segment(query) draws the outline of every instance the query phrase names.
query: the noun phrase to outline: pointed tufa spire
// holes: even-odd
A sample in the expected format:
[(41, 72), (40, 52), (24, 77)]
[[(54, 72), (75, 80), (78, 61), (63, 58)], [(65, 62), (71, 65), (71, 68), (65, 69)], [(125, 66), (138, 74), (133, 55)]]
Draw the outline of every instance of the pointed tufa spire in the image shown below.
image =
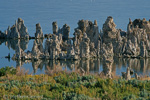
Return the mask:
[(56, 34), (58, 31), (58, 27), (57, 22), (53, 22), (52, 25), (53, 26), (52, 31), (53, 29), (53, 34)]
[(130, 17), (129, 20), (129, 24), (132, 24), (132, 21)]
[(36, 27), (35, 39), (36, 38), (41, 38), (41, 40), (44, 36), (43, 35), (42, 29), (39, 22), (38, 24), (37, 22)]
[(94, 25), (98, 26), (97, 25), (97, 20), (94, 20)]
[(143, 18), (143, 21), (146, 21), (146, 18)]
[(29, 35), (27, 31), (27, 27), (24, 25), (24, 21), (20, 18), (17, 19), (19, 20), (15, 20), (15, 23), (11, 28), (9, 27), (8, 26), (7, 33), (8, 31), (7, 38), (13, 38), (11, 39), (16, 38), (20, 39), (18, 38), (28, 39), (29, 37)]

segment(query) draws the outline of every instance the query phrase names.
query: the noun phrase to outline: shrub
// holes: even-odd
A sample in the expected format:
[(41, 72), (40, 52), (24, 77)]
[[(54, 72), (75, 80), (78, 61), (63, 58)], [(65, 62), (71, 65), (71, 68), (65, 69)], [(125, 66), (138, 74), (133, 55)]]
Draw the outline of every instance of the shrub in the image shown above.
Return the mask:
[(123, 99), (124, 100), (136, 100), (136, 96), (132, 94), (128, 96)]
[(7, 67), (4, 67), (0, 68), (0, 77), (3, 76), (5, 76), (7, 74), (16, 74), (16, 69), (13, 67), (5, 66)]

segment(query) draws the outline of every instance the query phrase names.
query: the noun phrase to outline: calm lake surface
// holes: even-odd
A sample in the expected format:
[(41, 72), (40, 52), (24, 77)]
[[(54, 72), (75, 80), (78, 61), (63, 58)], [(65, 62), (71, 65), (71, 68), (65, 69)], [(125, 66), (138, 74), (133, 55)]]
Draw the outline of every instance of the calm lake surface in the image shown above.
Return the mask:
[[(150, 19), (150, 5), (149, 7), (150, 1), (148, 0), (111, 0), (17, 0), (13, 1), (9, 0), (0, 0), (0, 30), (4, 32), (8, 26), (15, 24), (15, 20), (19, 17), (23, 19), (26, 26), (27, 26), (28, 30), (30, 36), (34, 36), (35, 30), (36, 32), (35, 24), (40, 23), (44, 34), (52, 33), (52, 22), (56, 20), (60, 28), (66, 23), (71, 27), (70, 34), (71, 38), (72, 36), (75, 27), (76, 29), (78, 20), (83, 19), (92, 21), (97, 20), (99, 29), (102, 29), (102, 26), (108, 16), (112, 16), (117, 27), (121, 29), (126, 31), (128, 22), (130, 17), (133, 20), (137, 18), (144, 19), (142, 18)], [(53, 61), (55, 62), (49, 61), (27, 62), (17, 62), (10, 59), (10, 60), (3, 58), (10, 53), (11, 58), (15, 52), (15, 47), (14, 49), (13, 45), (18, 42), (10, 41), (4, 42), (0, 40), (0, 68), (6, 66), (24, 67), (25, 69), (29, 69), (29, 72), (33, 72), (35, 74), (39, 74), (44, 73), (48, 66), (52, 69), (57, 68), (69, 71), (73, 71), (78, 69), (78, 67), (83, 67), (87, 73), (93, 73), (97, 72), (99, 73), (103, 70), (103, 66), (102, 62), (98, 59), (93, 61), (89, 60), (90, 61), (78, 61), (74, 62), (66, 61)], [(125, 72), (126, 68), (130, 66), (139, 74), (150, 75), (150, 59), (140, 59), (142, 60), (134, 59), (114, 59), (114, 61), (112, 69), (113, 73), (117, 75), (121, 75), (121, 72)], [(25, 51), (32, 49), (34, 39), (26, 43), (22, 40), (22, 45)]]

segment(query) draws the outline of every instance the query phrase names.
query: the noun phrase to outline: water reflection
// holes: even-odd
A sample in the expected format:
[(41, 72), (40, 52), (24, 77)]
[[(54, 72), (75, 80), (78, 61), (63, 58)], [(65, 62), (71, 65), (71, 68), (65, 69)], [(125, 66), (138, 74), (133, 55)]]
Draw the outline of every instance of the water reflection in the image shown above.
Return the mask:
[[(106, 62), (100, 59), (96, 59), (78, 60), (74, 61), (70, 60), (40, 60), (36, 61), (26, 60), (24, 61), (20, 60), (16, 60), (16, 68), (20, 68), (22, 66), (26, 69), (27, 67), (32, 67), (29, 69), (31, 70), (36, 74), (41, 74), (36, 72), (38, 71), (36, 70), (42, 70), (44, 69), (45, 71), (49, 69), (52, 70), (59, 71), (61, 70), (72, 71), (87, 74), (92, 73), (96, 73), (101, 74), (102, 72), (104, 76), (108, 76), (113, 77), (117, 75), (121, 75), (121, 72), (125, 72), (127, 67), (129, 67), (133, 69), (136, 73), (146, 75), (150, 75), (150, 66), (149, 68), (150, 63), (150, 59), (141, 59), (119, 58), (112, 58), (112, 62)], [(28, 46), (29, 40), (24, 40), (19, 39), (15, 40), (0, 40), (0, 45), (4, 43), (9, 49), (11, 48), (15, 51), (17, 47), (17, 46), (21, 46), (20, 47), (23, 51), (27, 50)], [(41, 40), (37, 40), (35, 41), (39, 43), (38, 47), (42, 52), (43, 50), (43, 41)], [(28, 63), (31, 63), (30, 66), (29, 65)]]
[(19, 44), (20, 47), (23, 51), (27, 49), (28, 47), (29, 39), (7, 39), (9, 40), (4, 39), (6, 40), (2, 39), (0, 41), (0, 45), (4, 43), (5, 43), (6, 46), (10, 49), (10, 48), (14, 50), (14, 52)]
[[(134, 72), (138, 73), (139, 74), (146, 75), (148, 74), (149, 76), (150, 66), (149, 68), (150, 63), (150, 59), (129, 59), (113, 58), (113, 62), (104, 62), (104, 61), (100, 59), (96, 59), (80, 60), (73, 61), (71, 60), (44, 60), (32, 61), (28, 60), (24, 61), (20, 60), (16, 61), (16, 66), (17, 68), (22, 66), (26, 67), (26, 63), (32, 63), (32, 69), (35, 75), (36, 73), (37, 75), (37, 70), (41, 70), (45, 69), (45, 71), (49, 70), (57, 72), (64, 70), (68, 72), (76, 72), (84, 74), (84, 75), (92, 73), (92, 74), (96, 74), (103, 75), (103, 77), (108, 77), (112, 78), (119, 75), (120, 77), (121, 73), (121, 72), (125, 72), (128, 66), (134, 70)], [(39, 72), (38, 74), (40, 74)]]
[(150, 66), (150, 59), (135, 59), (125, 58), (123, 59), (119, 58), (115, 58), (114, 61), (115, 65), (113, 66), (115, 66), (119, 69), (123, 67), (127, 67), (125, 68), (129, 67), (133, 69), (133, 70), (139, 74), (143, 74), (144, 75), (148, 74), (149, 76), (150, 72), (149, 74), (150, 68), (149, 64)]

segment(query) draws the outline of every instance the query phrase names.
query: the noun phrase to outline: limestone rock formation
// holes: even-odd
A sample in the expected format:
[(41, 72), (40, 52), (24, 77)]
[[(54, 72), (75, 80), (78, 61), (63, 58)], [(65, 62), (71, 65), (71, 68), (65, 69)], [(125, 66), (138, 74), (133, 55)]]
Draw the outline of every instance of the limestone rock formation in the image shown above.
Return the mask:
[(79, 20), (78, 25), (79, 26), (75, 29), (75, 33), (77, 33), (79, 39), (83, 37), (84, 33), (86, 33), (88, 38), (89, 38), (91, 42), (93, 42), (96, 48), (97, 48), (99, 36), (100, 36), (97, 24), (97, 22), (95, 19), (94, 24), (90, 21), (86, 20)]
[(59, 57), (59, 53), (61, 53), (60, 42), (58, 39), (58, 36), (54, 34), (50, 42), (50, 59), (57, 59)]
[(140, 75), (139, 77), (137, 73), (135, 73), (135, 79), (139, 80), (140, 79)]
[(77, 56), (80, 52), (79, 46), (81, 41), (82, 41), (82, 39), (81, 34), (82, 34), (81, 30), (77, 29), (78, 30), (75, 30), (74, 36), (73, 45), (75, 50), (75, 54), (77, 54)]
[(53, 33), (54, 34), (58, 33), (58, 27), (57, 22), (53, 22), (52, 24), (53, 28), (52, 27)]
[(133, 22), (130, 20), (132, 19), (130, 19), (127, 29), (127, 36), (128, 40), (131, 40), (131, 42), (134, 42), (133, 37), (136, 37), (137, 39), (138, 44), (140, 44), (140, 41), (146, 41), (148, 38), (146, 31), (147, 30), (143, 28), (139, 28), (139, 26), (138, 25), (134, 26)]
[(147, 34), (149, 38), (150, 39), (149, 35), (150, 37), (150, 21), (146, 21), (146, 19), (144, 17), (141, 21), (141, 19), (135, 19), (132, 24), (133, 24), (133, 28), (134, 27), (138, 26), (140, 29), (145, 29)]
[(104, 24), (103, 25), (103, 41), (104, 43), (108, 43), (112, 42), (113, 45), (116, 44), (114, 43), (123, 39), (121, 39), (120, 30), (116, 29), (116, 26), (114, 22), (113, 23), (113, 18), (110, 16), (108, 16)]
[(67, 59), (75, 59), (75, 52), (73, 46), (72, 46), (68, 48), (67, 55)]
[(44, 51), (47, 58), (49, 56), (50, 48), (50, 40), (48, 38), (45, 42), (45, 47)]
[(131, 70), (129, 66), (126, 71), (127, 72), (122, 72), (122, 77), (126, 79), (126, 80), (130, 80), (131, 78)]
[(90, 39), (88, 38), (86, 33), (84, 33), (83, 39), (81, 43), (80, 44), (80, 48), (79, 46), (80, 50), (80, 57), (83, 58), (89, 58), (90, 57), (89, 52), (90, 54), (90, 46), (89, 48)]
[(113, 47), (112, 43), (108, 43), (107, 45), (104, 43), (103, 42), (101, 53), (102, 57), (105, 58), (113, 57), (114, 55), (113, 51)]
[(103, 66), (103, 72), (106, 77), (111, 78), (112, 78), (112, 71), (113, 57), (114, 53), (113, 52), (113, 48), (112, 43), (108, 43), (108, 45), (107, 45), (104, 43), (103, 43), (102, 47), (102, 51), (101, 54), (102, 52)]
[(43, 54), (38, 46), (38, 44), (36, 40), (35, 39), (32, 50), (31, 52), (32, 56), (33, 59), (37, 59), (41, 58), (42, 53)]
[(93, 42), (91, 42), (90, 45), (90, 56), (93, 57), (97, 57), (97, 52), (99, 51), (97, 51)]
[[(103, 27), (102, 30), (103, 28), (103, 33), (102, 37), (103, 41), (102, 39), (103, 43), (105, 43), (107, 46), (108, 43), (112, 43), (114, 50), (113, 52), (117, 55), (121, 53), (120, 49), (122, 48), (122, 43), (123, 45), (122, 41), (122, 38), (120, 32), (120, 30), (115, 28), (117, 27), (116, 26), (114, 22), (112, 17), (110, 16), (108, 16), (104, 24), (103, 23)], [(118, 50), (116, 50), (117, 47)]]
[(125, 46), (125, 50), (123, 51), (123, 55), (127, 57), (137, 57), (139, 55), (140, 51), (140, 49), (137, 43), (137, 40), (136, 37), (134, 43), (130, 42), (132, 41), (130, 40), (129, 39)]
[[(71, 59), (86, 58), (84, 59), (100, 57), (101, 56), (105, 61), (109, 61), (108, 59), (113, 57), (114, 56), (121, 57), (142, 58), (140, 57), (145, 58), (150, 57), (150, 44), (148, 38), (149, 26), (149, 22), (144, 19), (142, 21), (140, 20), (136, 20), (132, 22), (130, 19), (127, 28), (127, 32), (120, 30), (122, 29), (117, 29), (112, 17), (108, 16), (104, 24), (103, 25), (102, 31), (99, 32), (99, 31), (96, 19), (94, 22), (87, 20), (79, 20), (78, 25), (78, 27), (74, 29), (74, 37), (69, 37), (70, 29), (70, 27), (66, 24), (60, 29), (58, 29), (57, 21), (52, 23), (53, 27), (53, 34), (47, 34), (44, 36), (48, 39), (45, 41), (45, 45), (43, 49), (43, 39), (38, 39), (40, 38), (44, 38), (42, 30), (40, 24), (36, 24), (36, 29), (35, 38), (34, 44), (32, 50), (25, 53), (25, 52), (20, 53), (19, 51), (23, 50), (23, 51), (28, 47), (23, 47), (22, 45), (18, 46), (21, 48), (16, 53), (18, 57), (16, 58), (37, 59)], [(19, 18), (15, 25), (14, 25), (10, 28), (9, 26), (5, 33), (8, 38), (24, 38), (29, 36), (27, 32), (27, 28), (25, 27), (24, 22), (21, 18)], [(20, 44), (24, 44), (27, 42), (20, 42)], [(15, 44), (13, 47), (15, 51)], [(105, 66), (109, 66), (106, 63)]]
[[(150, 47), (148, 38), (147, 33), (149, 31), (146, 31), (150, 29), (148, 29), (149, 25), (149, 22), (145, 22), (147, 21), (144, 19), (142, 21), (139, 19), (137, 19), (132, 22), (130, 18), (129, 21), (129, 23), (127, 29), (127, 37), (128, 41), (130, 41), (133, 46), (131, 46), (135, 49), (131, 50), (135, 53), (134, 54), (136, 53), (136, 57), (140, 56), (141, 57), (149, 57), (149, 49)], [(148, 24), (145, 24), (146, 23)], [(145, 28), (146, 27), (148, 28)]]
[(41, 26), (40, 27), (40, 23), (37, 23), (36, 25), (36, 29), (35, 38), (44, 38)]
[(140, 46), (140, 57), (144, 57), (148, 56), (145, 44), (143, 44), (145, 43), (141, 41)]
[(62, 34), (62, 38), (64, 41), (69, 40), (69, 38), (70, 28), (71, 27), (66, 24), (65, 23), (61, 29), (59, 29), (58, 33), (60, 34), (61, 33)]
[(17, 22), (16, 20), (15, 26), (14, 24), (11, 28), (9, 26), (5, 33), (7, 36), (7, 38), (29, 38), (29, 35), (27, 31), (27, 27), (24, 25), (24, 21), (20, 18), (19, 17)]

